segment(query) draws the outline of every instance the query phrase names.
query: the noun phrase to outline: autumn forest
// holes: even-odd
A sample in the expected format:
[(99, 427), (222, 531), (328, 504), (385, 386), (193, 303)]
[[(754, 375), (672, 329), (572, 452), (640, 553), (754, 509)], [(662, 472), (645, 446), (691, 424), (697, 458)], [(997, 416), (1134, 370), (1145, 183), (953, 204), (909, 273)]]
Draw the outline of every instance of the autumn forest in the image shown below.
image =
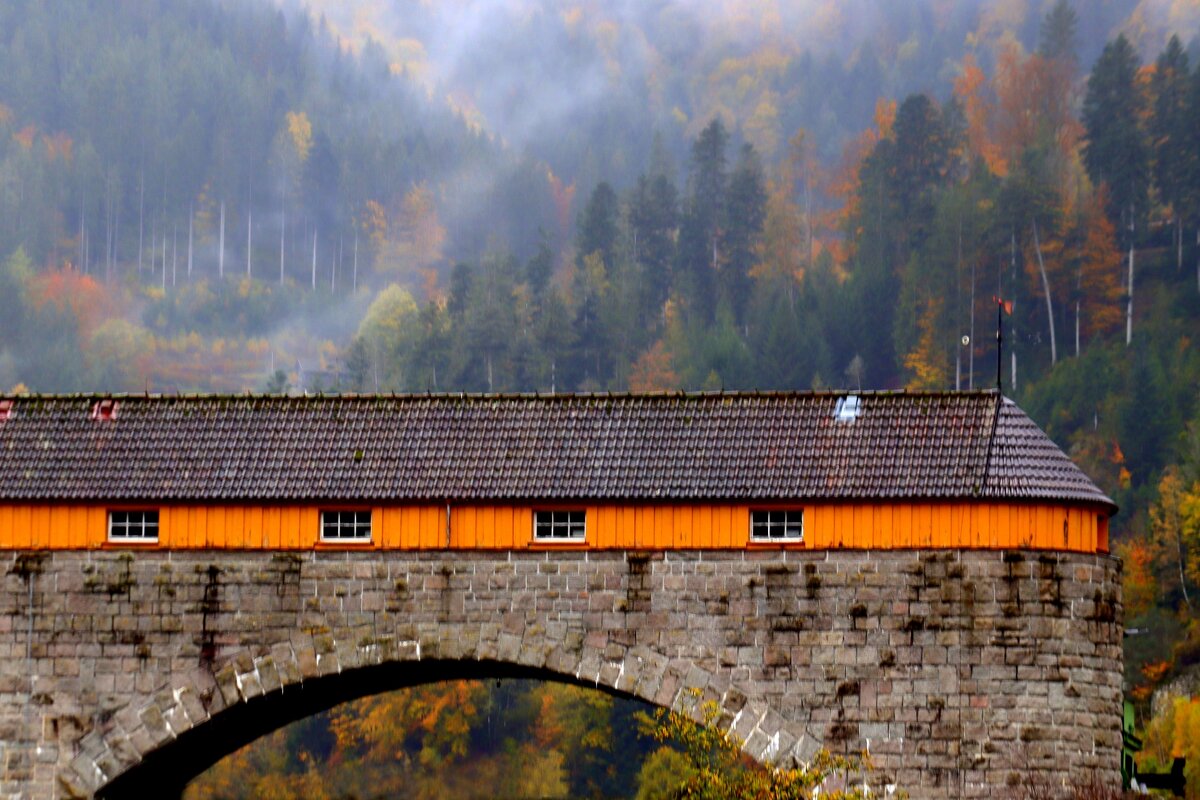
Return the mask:
[[(1126, 623), (1126, 690), (1137, 711), (1146, 770), (1187, 754), (1191, 796), (1200, 797), (1200, 698), (1159, 689), (1200, 676), (1200, 11), (1188, 0), (1003, 0), (891, 3), (767, 0), (702, 4), (502, 1), (469, 4), (197, 0), (10, 0), (0, 5), (0, 392), (507, 392), (853, 388), (982, 389), (1000, 384), (1121, 506), (1111, 529), (1124, 566)], [(496, 796), (659, 797), (664, 776), (685, 769), (676, 750), (660, 748), (635, 705), (573, 687), (513, 681), (441, 684), (370, 698), (300, 722), (229, 758), (191, 788), (191, 798), (388, 796), (473, 797), (471, 786), (488, 785)]]

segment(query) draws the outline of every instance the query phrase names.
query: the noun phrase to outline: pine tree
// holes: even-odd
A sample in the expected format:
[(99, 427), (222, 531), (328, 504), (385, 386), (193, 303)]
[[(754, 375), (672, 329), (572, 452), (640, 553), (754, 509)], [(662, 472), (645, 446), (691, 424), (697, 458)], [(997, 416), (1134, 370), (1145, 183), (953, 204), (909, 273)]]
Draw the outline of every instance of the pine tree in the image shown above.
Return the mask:
[(726, 207), (725, 256), (720, 268), (722, 297), (730, 306), (736, 323), (743, 326), (751, 289), (750, 273), (757, 259), (765, 219), (766, 191), (762, 165), (752, 145), (746, 144), (742, 149), (738, 162), (731, 176)]
[(907, 97), (898, 109), (895, 122), (895, 147), (892, 154), (888, 179), (890, 197), (900, 215), (902, 227), (894, 233), (911, 249), (919, 248), (928, 234), (934, 211), (934, 194), (950, 167), (951, 137), (938, 106), (925, 94), (915, 94)]
[(1174, 236), (1178, 269), (1182, 270), (1183, 250), (1183, 203), (1187, 177), (1194, 169), (1191, 163), (1200, 157), (1191, 147), (1188, 115), (1189, 75), (1188, 57), (1177, 36), (1172, 36), (1158, 60), (1151, 82), (1151, 93), (1153, 100), (1153, 113), (1149, 121), (1154, 177), (1162, 202), (1171, 206), (1175, 225)]
[(714, 118), (701, 133), (693, 145), (688, 187), (680, 229), (677, 255), (681, 276), (686, 283), (684, 293), (691, 311), (702, 321), (707, 322), (713, 318), (715, 307), (713, 290), (716, 270), (721, 258), (723, 220), (728, 184), (726, 152), (729, 136), (719, 118)]
[(659, 173), (651, 177), (641, 176), (632, 194), (629, 211), (630, 233), (632, 237), (633, 257), (641, 272), (641, 282), (644, 289), (643, 312), (649, 318), (658, 317), (669, 293), (671, 278), (671, 266), (675, 256), (675, 229), (678, 223), (678, 194), (674, 184), (666, 174)]
[(583, 259), (595, 253), (599, 253), (607, 269), (614, 265), (617, 237), (619, 209), (617, 196), (611, 185), (606, 182), (600, 182), (594, 189), (585, 208), (579, 217), (576, 250), (577, 257), (581, 264)]
[(1078, 23), (1078, 16), (1067, 0), (1058, 0), (1043, 19), (1039, 33), (1038, 54), (1044, 58), (1069, 64), (1073, 69), (1077, 61), (1076, 48), (1076, 34)]
[[(1192, 156), (1184, 165), (1184, 189), (1181, 199), (1184, 214), (1193, 219), (1200, 218), (1200, 65), (1191, 78), (1186, 111), (1186, 132), (1187, 151)], [(1200, 290), (1200, 247), (1196, 247), (1197, 285)], [(1196, 235), (1197, 244), (1200, 245), (1200, 226)]]
[(1082, 114), (1086, 133), (1083, 155), (1086, 168), (1094, 183), (1108, 185), (1109, 215), (1118, 226), (1118, 234), (1129, 249), (1126, 318), (1126, 343), (1131, 343), (1134, 293), (1135, 235), (1147, 213), (1149, 164), (1149, 146), (1141, 124), (1143, 98), (1137, 83), (1138, 57), (1127, 39), (1122, 35), (1105, 47), (1089, 78)]

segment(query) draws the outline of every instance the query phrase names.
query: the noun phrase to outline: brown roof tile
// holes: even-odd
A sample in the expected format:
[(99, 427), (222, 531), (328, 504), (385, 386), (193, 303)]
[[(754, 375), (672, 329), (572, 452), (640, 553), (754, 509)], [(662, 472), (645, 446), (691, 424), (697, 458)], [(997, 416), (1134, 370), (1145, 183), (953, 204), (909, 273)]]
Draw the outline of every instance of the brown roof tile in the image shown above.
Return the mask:
[(967, 499), (1060, 500), (1113, 506), (1109, 500), (1016, 405), (994, 393), (862, 393), (859, 416), (851, 421), (835, 420), (840, 393), (732, 393), (653, 395), (481, 395), (272, 397), (266, 396), (118, 397), (118, 412), (112, 420), (92, 419), (98, 396), (14, 396), (8, 418), (0, 421), (0, 499), (106, 501), (401, 501), (702, 500)]

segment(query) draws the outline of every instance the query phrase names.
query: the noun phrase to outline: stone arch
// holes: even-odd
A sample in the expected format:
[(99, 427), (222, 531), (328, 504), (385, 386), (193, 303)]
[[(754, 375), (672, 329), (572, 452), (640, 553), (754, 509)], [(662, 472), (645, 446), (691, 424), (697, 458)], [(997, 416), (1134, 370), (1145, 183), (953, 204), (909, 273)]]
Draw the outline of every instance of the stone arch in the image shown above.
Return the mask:
[(510, 678), (528, 678), (569, 683), (681, 711), (699, 719), (702, 706), (710, 700), (720, 707), (719, 727), (740, 737), (745, 751), (758, 762), (791, 765), (809, 760), (818, 748), (813, 739), (761, 701), (751, 699), (725, 679), (693, 664), (670, 660), (646, 648), (636, 646), (620, 652), (583, 646), (572, 652), (560, 642), (499, 637), (495, 648), (484, 642), (472, 652), (462, 652), (444, 632), (440, 640), (402, 642), (382, 641), (345, 644), (328, 638), (311, 650), (279, 645), (260, 655), (246, 649), (228, 658), (216, 669), (198, 669), (169, 683), (150, 696), (115, 712), (105, 724), (80, 740), (80, 752), (58, 775), (63, 797), (128, 798), (178, 796), (190, 780), (229, 753), (286, 724), (345, 702), (385, 691), (444, 680)]

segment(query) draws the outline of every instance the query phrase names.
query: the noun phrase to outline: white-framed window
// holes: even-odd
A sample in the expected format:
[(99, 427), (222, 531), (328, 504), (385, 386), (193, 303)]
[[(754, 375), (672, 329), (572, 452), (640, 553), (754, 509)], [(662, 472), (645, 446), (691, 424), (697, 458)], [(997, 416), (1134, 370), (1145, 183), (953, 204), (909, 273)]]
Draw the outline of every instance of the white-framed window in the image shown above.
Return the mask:
[(534, 539), (538, 541), (567, 542), (583, 542), (586, 537), (586, 513), (582, 510), (546, 510), (534, 512)]
[(322, 510), (320, 522), (321, 540), (327, 542), (371, 542), (372, 514), (371, 510)]
[(803, 509), (780, 509), (776, 510), (751, 510), (750, 540), (754, 542), (781, 542), (794, 543), (803, 542)]
[(144, 510), (109, 510), (108, 515), (108, 540), (115, 542), (146, 543), (157, 542), (159, 533), (159, 513), (158, 509)]

